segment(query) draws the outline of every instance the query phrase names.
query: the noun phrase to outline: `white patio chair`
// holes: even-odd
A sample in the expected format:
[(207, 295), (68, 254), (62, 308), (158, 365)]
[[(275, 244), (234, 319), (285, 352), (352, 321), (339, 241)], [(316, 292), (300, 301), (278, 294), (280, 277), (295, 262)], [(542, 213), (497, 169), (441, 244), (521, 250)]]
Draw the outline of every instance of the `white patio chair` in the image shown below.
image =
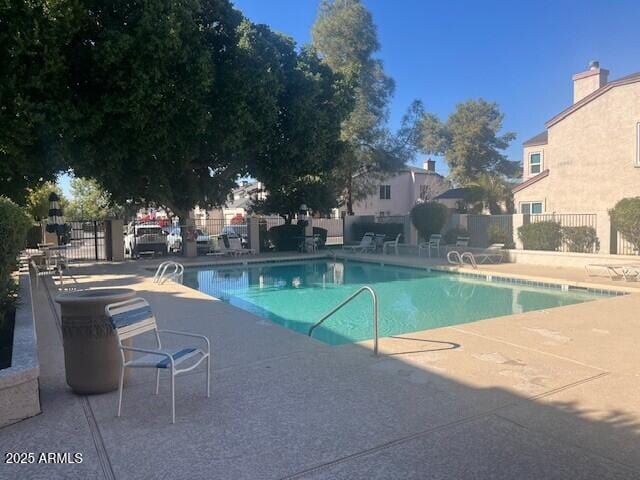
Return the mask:
[(399, 255), (399, 251), (398, 247), (400, 243), (400, 239), (402, 235), (403, 234), (398, 234), (395, 239), (396, 240), (391, 241), (387, 241), (383, 243), (382, 253), (386, 255), (388, 248), (393, 248), (396, 255)]
[(419, 256), (422, 256), (422, 251), (427, 250), (429, 258), (431, 256), (431, 250), (436, 249), (438, 258), (440, 255), (440, 245), (442, 238), (442, 234), (432, 234), (427, 242), (423, 242), (419, 244), (418, 250)]
[[(117, 414), (120, 418), (123, 393), (123, 385), (125, 368), (156, 368), (156, 383), (155, 394), (158, 395), (160, 370), (165, 369), (170, 370), (171, 382), (172, 423), (175, 423), (175, 377), (179, 374), (193, 370), (197, 367), (206, 359), (207, 367), (207, 374), (206, 385), (207, 397), (210, 397), (210, 370), (211, 366), (210, 341), (206, 336), (185, 332), (157, 328), (155, 318), (146, 300), (138, 297), (132, 299), (107, 305), (105, 309), (105, 315), (109, 318), (116, 333), (122, 360), (119, 384), (119, 393)], [(206, 344), (206, 351), (196, 347), (184, 347), (172, 349), (163, 349), (161, 344), (160, 333), (202, 339)], [(121, 344), (123, 340), (129, 339), (147, 332), (154, 332), (157, 345), (157, 349), (135, 347)], [(125, 352), (132, 352), (145, 354), (126, 361)], [(181, 369), (177, 367), (189, 359), (196, 360), (189, 366)]]
[(350, 251), (355, 253), (360, 252), (360, 253), (369, 252), (374, 252), (376, 248), (375, 238), (375, 234), (372, 232), (366, 232), (363, 236), (359, 244), (350, 246), (343, 246), (343, 251)]

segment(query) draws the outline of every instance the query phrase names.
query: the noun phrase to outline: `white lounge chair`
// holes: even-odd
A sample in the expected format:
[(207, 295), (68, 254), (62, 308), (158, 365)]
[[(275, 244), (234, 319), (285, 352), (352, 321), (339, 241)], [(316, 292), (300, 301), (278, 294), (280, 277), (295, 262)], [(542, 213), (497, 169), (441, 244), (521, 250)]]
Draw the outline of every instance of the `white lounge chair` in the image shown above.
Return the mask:
[(640, 280), (640, 264), (629, 264), (625, 265), (615, 264), (589, 264), (585, 266), (587, 274), (592, 277), (603, 276), (607, 276), (612, 280), (623, 278), (626, 281), (635, 281)]
[[(125, 368), (156, 368), (156, 383), (155, 394), (158, 395), (160, 370), (165, 369), (170, 371), (171, 379), (172, 414), (172, 423), (175, 423), (175, 376), (193, 370), (206, 360), (207, 366), (207, 374), (206, 385), (207, 397), (210, 397), (210, 369), (211, 365), (210, 342), (207, 336), (184, 332), (157, 328), (155, 318), (148, 303), (143, 299), (139, 297), (107, 305), (105, 309), (105, 313), (115, 330), (122, 360), (119, 384), (119, 393), (117, 414), (120, 418), (123, 392), (123, 385)], [(193, 347), (183, 347), (163, 350), (159, 333), (202, 339), (206, 344), (206, 350)], [(126, 340), (148, 332), (154, 332), (157, 345), (156, 349), (134, 347), (122, 344), (122, 340)], [(127, 361), (125, 357), (125, 352), (132, 352), (145, 354)], [(185, 368), (176, 368), (187, 360), (192, 360), (191, 365)]]
[(382, 252), (384, 254), (386, 254), (389, 248), (393, 248), (395, 253), (395, 255), (399, 255), (399, 251), (398, 247), (400, 243), (400, 239), (402, 236), (402, 234), (397, 234), (395, 240), (391, 241), (386, 241), (383, 243)]
[(503, 258), (503, 254), (499, 252), (494, 253), (490, 252), (480, 253), (475, 254), (469, 251), (461, 253), (456, 250), (452, 250), (447, 253), (447, 259), (449, 263), (461, 266), (468, 265), (475, 269), (478, 264), (497, 264), (502, 262)]
[(349, 251), (355, 253), (360, 253), (371, 252), (375, 251), (376, 247), (375, 238), (375, 234), (371, 232), (366, 232), (363, 236), (359, 244), (350, 246), (343, 246), (343, 251)]
[(422, 256), (422, 253), (425, 249), (428, 253), (428, 256), (431, 257), (431, 250), (436, 248), (437, 256), (441, 255), (440, 254), (440, 245), (442, 238), (442, 234), (432, 234), (427, 242), (423, 242), (419, 244), (418, 250), (419, 256)]
[(243, 248), (241, 240), (239, 237), (231, 237), (226, 234), (221, 234), (222, 244), (220, 250), (221, 253), (226, 254), (233, 256), (237, 256), (253, 254), (255, 252), (252, 250)]

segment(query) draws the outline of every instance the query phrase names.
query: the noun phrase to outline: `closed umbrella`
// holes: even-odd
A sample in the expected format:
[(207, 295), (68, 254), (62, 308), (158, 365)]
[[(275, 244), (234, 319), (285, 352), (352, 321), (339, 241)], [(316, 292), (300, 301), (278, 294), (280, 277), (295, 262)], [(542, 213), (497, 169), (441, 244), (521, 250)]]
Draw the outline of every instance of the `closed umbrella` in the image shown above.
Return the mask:
[(66, 229), (62, 209), (60, 205), (58, 195), (53, 191), (49, 196), (49, 203), (50, 201), (46, 231), (50, 233), (56, 233), (59, 246), (61, 243), (61, 239), (64, 234)]

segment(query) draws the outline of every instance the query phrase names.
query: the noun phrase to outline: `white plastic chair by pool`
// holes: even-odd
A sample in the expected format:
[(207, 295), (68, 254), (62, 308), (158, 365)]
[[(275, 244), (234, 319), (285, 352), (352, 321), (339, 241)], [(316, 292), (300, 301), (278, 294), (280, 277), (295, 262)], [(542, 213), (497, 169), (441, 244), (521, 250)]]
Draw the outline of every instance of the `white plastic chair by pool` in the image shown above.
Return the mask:
[(422, 251), (425, 250), (427, 251), (429, 257), (431, 257), (431, 253), (432, 249), (436, 249), (437, 255), (439, 258), (440, 254), (440, 245), (442, 238), (442, 234), (432, 234), (429, 239), (429, 241), (420, 243), (418, 247), (418, 252), (419, 256), (422, 256)]
[[(139, 297), (107, 305), (105, 309), (105, 314), (110, 320), (116, 334), (122, 360), (118, 392), (119, 396), (118, 400), (117, 417), (121, 415), (124, 376), (125, 368), (156, 368), (156, 382), (155, 395), (159, 390), (160, 370), (170, 370), (171, 384), (172, 423), (175, 423), (175, 377), (179, 374), (188, 372), (196, 368), (206, 359), (207, 371), (206, 385), (207, 397), (210, 397), (210, 371), (211, 367), (210, 342), (206, 336), (192, 333), (157, 328), (156, 321), (147, 301)], [(159, 333), (196, 338), (204, 341), (206, 345), (206, 350), (193, 347), (184, 347), (172, 349), (163, 349)], [(141, 348), (122, 344), (123, 341), (148, 332), (154, 332), (157, 345), (157, 349)], [(145, 354), (127, 361), (125, 357), (125, 352), (132, 352)], [(181, 369), (176, 368), (189, 359), (196, 361), (189, 366)]]
[(383, 243), (382, 253), (386, 255), (388, 248), (393, 248), (396, 255), (399, 255), (399, 250), (398, 248), (400, 240), (402, 234), (398, 234), (395, 239), (396, 240), (391, 241), (387, 241)]

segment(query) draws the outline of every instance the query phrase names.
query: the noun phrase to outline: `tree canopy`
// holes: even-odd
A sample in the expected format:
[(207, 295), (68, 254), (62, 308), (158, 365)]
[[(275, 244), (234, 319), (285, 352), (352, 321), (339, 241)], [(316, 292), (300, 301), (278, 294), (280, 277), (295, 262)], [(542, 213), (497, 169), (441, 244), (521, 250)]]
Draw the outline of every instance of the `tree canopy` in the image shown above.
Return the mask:
[(443, 155), (449, 167), (452, 180), (463, 185), (476, 180), (482, 174), (490, 174), (507, 177), (516, 177), (519, 173), (520, 167), (518, 162), (508, 160), (502, 152), (515, 138), (515, 134), (511, 132), (500, 134), (504, 117), (497, 104), (480, 99), (471, 100), (458, 104), (454, 113), (443, 123), (433, 114), (426, 114), (422, 122), (422, 150), (429, 154)]
[(30, 1), (9, 1), (0, 3), (0, 92), (0, 193), (24, 205), (29, 188), (35, 188), (43, 182), (54, 180), (56, 173), (64, 167), (61, 152), (61, 133), (64, 124), (63, 113), (69, 111), (65, 87), (64, 76), (66, 68), (62, 52), (65, 37), (72, 28), (69, 24), (64, 6), (57, 2)]
[(377, 179), (399, 169), (415, 152), (415, 141), (417, 137), (410, 132), (418, 130), (408, 121), (421, 119), (421, 115), (415, 115), (416, 110), (422, 109), (421, 104), (415, 103), (411, 106), (400, 131), (393, 135), (387, 129), (388, 105), (394, 89), (394, 82), (385, 72), (381, 61), (373, 56), (380, 48), (372, 15), (359, 0), (323, 0), (320, 5), (317, 18), (312, 30), (312, 46), (321, 56), (324, 62), (341, 75), (354, 87), (354, 108), (342, 126), (341, 135), (346, 144), (335, 172), (345, 191), (347, 210), (349, 214), (353, 214), (353, 203), (370, 193)]

